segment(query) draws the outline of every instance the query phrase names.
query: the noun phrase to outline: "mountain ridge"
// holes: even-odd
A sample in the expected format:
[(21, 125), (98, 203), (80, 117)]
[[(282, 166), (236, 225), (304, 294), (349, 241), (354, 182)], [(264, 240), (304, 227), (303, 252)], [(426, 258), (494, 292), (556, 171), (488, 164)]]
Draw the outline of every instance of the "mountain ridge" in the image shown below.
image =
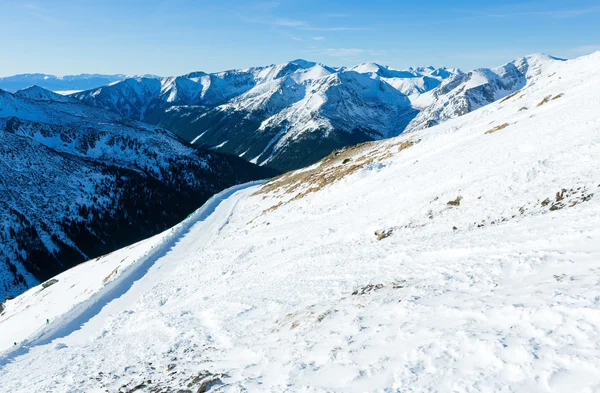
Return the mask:
[(539, 70), (560, 59), (541, 54), (533, 54), (492, 69), (477, 69), (466, 73), (458, 69), (423, 67), (396, 70), (374, 63), (363, 63), (353, 67), (332, 67), (300, 59), (281, 64), (208, 74), (199, 72), (156, 80), (130, 79), (107, 86), (70, 95), (88, 104), (107, 109), (126, 116), (170, 129), (190, 143), (239, 156), (252, 162), (285, 171), (309, 165), (333, 151), (355, 143), (383, 139), (430, 126), (472, 111), (511, 94), (524, 86)]
[[(190, 142), (239, 156), (262, 165), (268, 164), (278, 170), (286, 170), (309, 164), (329, 153), (335, 148), (397, 134), (408, 122), (413, 111), (405, 94), (384, 80), (376, 80), (350, 68), (329, 66), (299, 59), (287, 63), (214, 73), (195, 72), (176, 77), (166, 77), (159, 80), (130, 79), (89, 91), (71, 95), (88, 104), (104, 108), (128, 117), (160, 125), (177, 133)], [(435, 84), (427, 85), (426, 80), (442, 80), (444, 76), (432, 76), (437, 70), (427, 69), (427, 77), (414, 70), (410, 71), (411, 79), (425, 81), (423, 89), (432, 88)], [(381, 118), (389, 119), (385, 125)], [(311, 151), (303, 157), (302, 152)], [(315, 125), (311, 129), (306, 124)]]
[[(43, 88), (53, 91), (63, 91), (68, 92), (86, 90), (99, 87), (135, 76), (124, 74), (87, 74), (67, 75), (60, 77), (54, 75), (39, 73), (27, 73), (0, 77), (0, 89), (12, 92), (30, 87), (30, 86), (37, 85)], [(154, 75), (142, 75), (151, 78), (159, 78)]]

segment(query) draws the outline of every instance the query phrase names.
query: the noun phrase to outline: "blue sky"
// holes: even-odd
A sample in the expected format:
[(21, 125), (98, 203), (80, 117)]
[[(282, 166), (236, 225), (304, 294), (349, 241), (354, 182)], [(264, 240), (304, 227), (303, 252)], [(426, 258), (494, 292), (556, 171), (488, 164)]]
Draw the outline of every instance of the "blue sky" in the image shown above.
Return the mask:
[(600, 1), (550, 0), (533, 2), (509, 0), (484, 2), (468, 0), (441, 1), (361, 0), (330, 1), (302, 0), (257, 1), (247, 0), (104, 0), (100, 1), (78, 0), (0, 0), (0, 76), (29, 72), (40, 72), (60, 75), (80, 73), (151, 73), (161, 75), (176, 75), (196, 70), (215, 71), (284, 62), (298, 57), (335, 66), (355, 64), (366, 61), (374, 61), (396, 68), (427, 65), (457, 67), (464, 69), (496, 66), (530, 53), (539, 52), (570, 58), (600, 50)]

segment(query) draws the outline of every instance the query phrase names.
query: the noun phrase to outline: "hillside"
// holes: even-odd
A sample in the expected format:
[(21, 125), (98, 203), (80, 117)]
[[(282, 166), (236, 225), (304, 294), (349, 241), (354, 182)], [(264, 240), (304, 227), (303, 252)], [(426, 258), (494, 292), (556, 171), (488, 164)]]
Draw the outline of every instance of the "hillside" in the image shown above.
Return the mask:
[(385, 140), (339, 150), (312, 166), (282, 175), (263, 184), (249, 183), (222, 192), (181, 224), (154, 237), (80, 265), (60, 275), (52, 286), (33, 288), (6, 304), (0, 319), (0, 390), (15, 393), (37, 391), (193, 392), (288, 391), (331, 392), (444, 392), (591, 392), (600, 388), (600, 304), (597, 296), (600, 277), (600, 138), (598, 54), (548, 65), (511, 96), (443, 124)]
[(125, 246), (161, 231), (180, 221), (214, 193), (235, 184), (273, 174), (237, 158), (191, 147), (170, 132), (128, 119), (37, 87), (32, 87), (12, 94), (0, 90), (0, 229), (0, 297), (17, 294), (83, 261)]
[(493, 69), (477, 69), (464, 74), (460, 74), (441, 83), (437, 88), (418, 96), (413, 100), (413, 104), (420, 109), (419, 113), (407, 127), (406, 131), (412, 131), (426, 128), (463, 115), (506, 97), (524, 87), (538, 76), (558, 62), (564, 60), (541, 54), (533, 54)]

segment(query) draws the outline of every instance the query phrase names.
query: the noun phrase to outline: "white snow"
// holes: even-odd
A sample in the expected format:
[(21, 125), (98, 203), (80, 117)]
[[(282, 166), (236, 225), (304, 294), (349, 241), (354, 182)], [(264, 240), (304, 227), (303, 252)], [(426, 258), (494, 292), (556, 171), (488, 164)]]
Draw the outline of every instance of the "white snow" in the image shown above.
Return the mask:
[(83, 90), (55, 90), (54, 93), (55, 93), (66, 96), (77, 93), (81, 92)]
[(191, 144), (193, 144), (203, 136), (208, 130), (206, 130), (204, 131), (194, 138), (190, 143)]
[(222, 147), (227, 143), (230, 141), (227, 140), (217, 145), (212, 147), (212, 149), (218, 149)]
[[(175, 229), (64, 273), (56, 284), (42, 291), (37, 287), (9, 303), (0, 320), (3, 353), (0, 357), (0, 392), (46, 392), (130, 391), (138, 385), (143, 392), (189, 389), (196, 375), (219, 375), (210, 391), (229, 392), (594, 392), (600, 390), (600, 120), (599, 54), (551, 65), (516, 95), (435, 127), (361, 147), (343, 167), (374, 159), (361, 169), (302, 197), (310, 182), (288, 192), (284, 188), (264, 194), (258, 184), (242, 185), (220, 194)], [(127, 255), (128, 259), (105, 286), (101, 281)], [(373, 231), (392, 229), (391, 236), (377, 242)], [(410, 140), (416, 144), (399, 151), (402, 142)], [(462, 196), (459, 207), (446, 204)], [(43, 324), (46, 315), (51, 315), (48, 327)]]

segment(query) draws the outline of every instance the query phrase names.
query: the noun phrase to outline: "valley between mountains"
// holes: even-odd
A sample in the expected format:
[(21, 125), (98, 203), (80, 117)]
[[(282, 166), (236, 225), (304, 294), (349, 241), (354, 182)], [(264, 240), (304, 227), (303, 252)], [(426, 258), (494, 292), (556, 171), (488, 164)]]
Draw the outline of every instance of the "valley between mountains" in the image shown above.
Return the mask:
[[(447, 392), (592, 392), (600, 390), (600, 81), (600, 52), (569, 61), (535, 54), (497, 68), (470, 71), (426, 68), (398, 71), (368, 63), (343, 70), (305, 61), (215, 74), (196, 73), (177, 78), (132, 78), (64, 97), (38, 87), (0, 95), (2, 173), (0, 180), (5, 228), (22, 228), (20, 237), (4, 230), (2, 251), (13, 266), (2, 274), (9, 290), (12, 278), (34, 284), (36, 279), (27, 264), (32, 250), (42, 250), (41, 266), (67, 249), (85, 259), (89, 245), (111, 243), (114, 252), (100, 253), (36, 286), (21, 284), (18, 297), (4, 301), (0, 317), (0, 391), (13, 392)], [(141, 237), (121, 245), (123, 232)], [(73, 220), (81, 229), (69, 231)]]

